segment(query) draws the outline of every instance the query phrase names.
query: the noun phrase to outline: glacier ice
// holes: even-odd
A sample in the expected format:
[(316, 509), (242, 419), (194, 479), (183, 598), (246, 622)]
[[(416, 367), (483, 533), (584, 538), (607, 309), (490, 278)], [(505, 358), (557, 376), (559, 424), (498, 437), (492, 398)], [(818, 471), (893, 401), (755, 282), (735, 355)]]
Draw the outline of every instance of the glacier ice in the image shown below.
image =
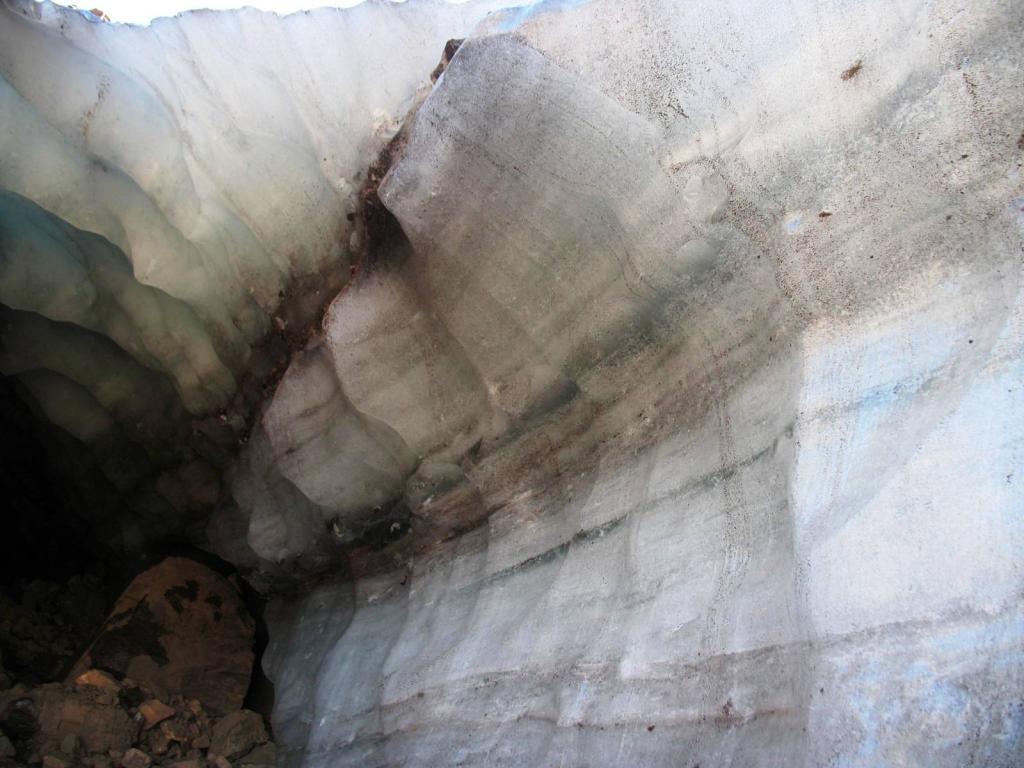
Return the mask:
[[(1012, 3), (905, 0), (843, 4), (650, 0), (552, 0), (512, 9), (493, 3), (378, 2), (280, 17), (256, 12), (194, 13), (141, 28), (94, 24), (51, 6), (8, 0), (0, 11), (1, 369), (36, 408), (99, 457), (99, 470), (131, 499), (132, 542), (183, 515), (196, 535), (269, 595), (266, 669), (276, 686), (274, 729), (283, 766), (646, 765), (1016, 766), (1024, 749), (1021, 490), (1024, 414), (1021, 342), (1023, 8)], [(365, 222), (367, 200), (387, 207), (386, 238)]]
[[(5, 319), (3, 373), (33, 384), (19, 390), (38, 404), (64, 432), (81, 439), (102, 431), (116, 435), (119, 455), (141, 447), (163, 478), (201, 461), (221, 469), (250, 430), (251, 415), (331, 296), (346, 282), (361, 250), (360, 192), (366, 168), (391, 135), (428, 76), (448, 38), (462, 36), (498, 2), (428, 3), (417, 9), (387, 2), (279, 16), (250, 9), (231, 13), (194, 12), (141, 27), (98, 23), (86, 14), (31, 0), (6, 0), (0, 7), (0, 231), (3, 242), (0, 289)], [(209, 494), (206, 483), (192, 499), (176, 485), (176, 506), (193, 507)], [(90, 449), (103, 455), (107, 441)]]

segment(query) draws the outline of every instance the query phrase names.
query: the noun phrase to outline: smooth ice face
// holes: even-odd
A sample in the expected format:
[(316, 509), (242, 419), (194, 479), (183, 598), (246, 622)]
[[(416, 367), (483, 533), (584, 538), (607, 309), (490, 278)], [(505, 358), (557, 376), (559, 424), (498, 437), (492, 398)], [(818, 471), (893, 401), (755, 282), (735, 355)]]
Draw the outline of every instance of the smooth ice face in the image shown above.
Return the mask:
[(492, 403), (517, 421), (581, 394), (604, 395), (598, 382), (586, 382), (587, 371), (656, 324), (666, 303), (700, 281), (714, 261), (718, 245), (704, 238), (718, 206), (689, 206), (658, 162), (656, 129), (511, 36), (466, 42), (438, 88), (417, 113), (406, 152), (382, 184), (380, 195), (402, 224), (416, 254), (408, 269), (416, 286), (442, 324), (457, 338), (488, 390)]
[[(179, 424), (186, 392), (213, 393), (214, 374), (188, 379), (208, 359), (238, 378), (230, 347), (309, 296), (300, 281), (276, 309), (276, 294), (289, 278), (348, 261), (331, 244), (361, 253), (352, 192), (408, 105), (414, 110), (371, 174), (394, 222), (325, 312), (321, 333), (294, 352), (276, 387), (254, 394), (259, 414), (236, 450), (221, 458), (223, 490), (206, 541), (264, 590), (291, 589), (269, 603), (266, 669), (276, 683), (275, 734), (286, 766), (1016, 765), (1024, 748), (1021, 491), (1024, 424), (1020, 255), (1024, 246), (1021, 123), (1024, 9), (1001, 3), (870, 2), (824, 10), (817, 4), (593, 0), (543, 3), (482, 16), (488, 6), (376, 5), (278, 20), (251, 13), (194, 15), (141, 30), (74, 26), (64, 42), (51, 26), (5, 16), (0, 62), (13, 94), (3, 168), (14, 258), (5, 258), (3, 367), (46, 415), (103, 455), (102, 469), (127, 487), (144, 472), (124, 449)], [(28, 76), (41, 62), (11, 29), (65, 56), (88, 52), (93, 79), (117, 64), (120, 79), (79, 138), (92, 79), (69, 74), (62, 99)], [(77, 175), (37, 172), (64, 152), (102, 154), (117, 169), (116, 206)], [(171, 309), (195, 314), (181, 354), (171, 354), (147, 302), (158, 287)], [(191, 262), (167, 244), (147, 252), (133, 231), (156, 239), (163, 228), (119, 220), (152, 207), (201, 254)], [(130, 394), (157, 386), (171, 404), (141, 419)], [(445, 41), (481, 22), (426, 89)], [(157, 486), (171, 497), (202, 475), (192, 462)], [(252, 278), (251, 304), (213, 269)], [(209, 217), (219, 236), (196, 240), (182, 223)], [(71, 282), (98, 257), (108, 281)], [(147, 136), (137, 131), (157, 102), (171, 105)], [(98, 310), (125, 295), (129, 320)], [(161, 508), (150, 498), (141, 507), (146, 529)]]

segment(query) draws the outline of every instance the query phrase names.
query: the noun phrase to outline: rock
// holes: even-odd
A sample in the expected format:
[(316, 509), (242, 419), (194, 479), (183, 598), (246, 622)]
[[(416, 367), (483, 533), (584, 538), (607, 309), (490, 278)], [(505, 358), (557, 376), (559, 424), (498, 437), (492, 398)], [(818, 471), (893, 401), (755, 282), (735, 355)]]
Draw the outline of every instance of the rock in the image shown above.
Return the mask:
[(142, 716), (144, 722), (143, 726), (147, 731), (156, 725), (174, 716), (176, 712), (173, 708), (156, 699), (150, 699), (141, 703), (137, 709)]
[(187, 760), (178, 761), (170, 764), (170, 768), (201, 768), (201, 762), (197, 759), (185, 759)]
[(108, 693), (116, 694), (120, 692), (121, 686), (112, 676), (105, 672), (95, 669), (89, 669), (74, 679), (75, 686), (87, 686), (97, 688)]
[(84, 751), (88, 753), (102, 753), (111, 750), (125, 750), (133, 745), (138, 734), (138, 726), (120, 706), (99, 701), (102, 694), (96, 689), (89, 687), (75, 687), (67, 689), (56, 683), (35, 688), (29, 695), (38, 725), (34, 740), (40, 753), (55, 752), (69, 735), (77, 736)]
[[(198, 728), (195, 724), (191, 724), (180, 718), (177, 718), (160, 723), (160, 731), (166, 736), (169, 741), (184, 743), (189, 742), (196, 735), (198, 735)], [(191, 731), (195, 728), (195, 734)]]
[(148, 768), (151, 763), (150, 757), (140, 750), (135, 748), (131, 748), (126, 751), (120, 761), (121, 768)]
[(48, 754), (43, 757), (42, 764), (43, 768), (69, 768), (70, 762), (66, 757), (50, 754)]
[(163, 759), (163, 762), (174, 762), (190, 756), (188, 751), (187, 751), (182, 744), (172, 743)]
[(267, 735), (262, 717), (258, 714), (249, 710), (242, 710), (232, 713), (218, 721), (214, 727), (211, 742), (209, 749), (211, 754), (232, 758), (249, 752), (253, 747), (266, 741)]
[(171, 744), (170, 740), (162, 730), (157, 729), (147, 732), (145, 741), (149, 752), (155, 755), (163, 755), (167, 753)]
[(243, 768), (260, 768), (264, 766), (269, 766), (271, 767), (276, 765), (276, 745), (272, 742), (269, 742), (257, 747), (239, 760), (237, 764)]
[(60, 741), (60, 751), (65, 755), (73, 757), (77, 755), (81, 746), (80, 738), (74, 733), (66, 733)]
[(214, 768), (232, 768), (231, 762), (222, 756), (218, 755), (214, 755), (208, 762)]
[(0, 758), (15, 757), (16, 751), (11, 741), (6, 734), (0, 733)]
[(204, 707), (219, 715), (240, 709), (249, 684), (253, 660), (254, 623), (245, 608), (238, 591), (223, 577), (192, 559), (169, 558), (135, 578), (116, 603), (109, 618), (97, 638), (75, 666), (73, 678), (95, 666), (130, 678), (153, 690), (173, 691), (200, 701)]
[(198, 749), (202, 750), (209, 749), (211, 743), (209, 735), (202, 734), (191, 741), (191, 745), (194, 749)]
[(104, 755), (94, 755), (84, 759), (83, 762), (91, 768), (111, 768), (112, 762), (108, 756)]

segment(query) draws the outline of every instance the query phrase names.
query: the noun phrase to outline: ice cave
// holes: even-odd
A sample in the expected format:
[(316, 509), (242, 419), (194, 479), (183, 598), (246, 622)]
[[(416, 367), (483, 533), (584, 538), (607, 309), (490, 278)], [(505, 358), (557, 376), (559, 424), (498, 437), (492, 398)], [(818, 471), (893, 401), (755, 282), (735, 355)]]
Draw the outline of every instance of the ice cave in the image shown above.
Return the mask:
[(444, 768), (450, 766), (549, 768), (1021, 768), (1024, 756), (1024, 1), (996, 0), (382, 0), (284, 13), (250, 8), (190, 11), (133, 25), (96, 10), (25, 0), (0, 0), (0, 495), (0, 768)]

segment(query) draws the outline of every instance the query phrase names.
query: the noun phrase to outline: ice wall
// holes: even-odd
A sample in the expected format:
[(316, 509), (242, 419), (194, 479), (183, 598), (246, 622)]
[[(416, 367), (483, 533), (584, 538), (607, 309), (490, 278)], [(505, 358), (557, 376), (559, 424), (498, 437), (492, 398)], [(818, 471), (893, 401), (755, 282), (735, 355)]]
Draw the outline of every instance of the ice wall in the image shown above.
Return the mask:
[[(406, 487), (412, 532), (381, 556), (349, 559), (360, 579), (343, 578), (273, 604), (267, 668), (278, 685), (275, 724), (287, 765), (1011, 766), (1022, 759), (1021, 492), (1021, 148), (1020, 9), (995, 2), (963, 11), (940, 3), (863, 4), (823, 10), (817, 5), (637, 2), (554, 5), (492, 17), (461, 49), (411, 122), (405, 148), (379, 191), (409, 238), (408, 250), (339, 297), (328, 315), (329, 348), (353, 404), (393, 427), (424, 459)], [(437, 428), (427, 440), (420, 421), (433, 412)], [(449, 383), (452, 369), (475, 373)]]
[[(146, 470), (125, 446), (145, 443), (159, 467), (160, 435), (238, 383), (254, 339), (281, 323), (362, 246), (358, 190), (370, 164), (385, 176), (375, 193), (397, 221), (325, 312), (321, 332), (295, 353), (277, 385), (251, 394), (259, 410), (244, 442), (221, 457), (223, 491), (206, 531), (213, 548), (273, 594), (266, 668), (276, 684), (274, 734), (285, 766), (596, 765), (1017, 766), (1024, 756), (1022, 577), (1022, 333), (1024, 10), (1018, 3), (908, 0), (856, 3), (596, 0), (542, 3), (483, 16), (489, 5), (379, 4), (279, 18), (251, 12), (190, 15), (142, 29), (89, 24), (77, 15), (11, 2), (0, 21), (0, 63), (8, 88), (0, 133), (4, 247), (4, 367), (43, 413), (99, 452), (102, 469), (130, 488)], [(158, 490), (185, 508), (210, 477), (193, 461), (163, 475)], [(475, 28), (431, 89), (421, 90), (448, 40)], [(147, 302), (193, 318), (168, 339)], [(132, 409), (148, 386), (166, 409)], [(48, 264), (90, 275), (89, 284), (60, 278)], [(148, 495), (136, 502), (147, 522), (161, 517)], [(411, 106), (401, 134), (375, 158)]]

